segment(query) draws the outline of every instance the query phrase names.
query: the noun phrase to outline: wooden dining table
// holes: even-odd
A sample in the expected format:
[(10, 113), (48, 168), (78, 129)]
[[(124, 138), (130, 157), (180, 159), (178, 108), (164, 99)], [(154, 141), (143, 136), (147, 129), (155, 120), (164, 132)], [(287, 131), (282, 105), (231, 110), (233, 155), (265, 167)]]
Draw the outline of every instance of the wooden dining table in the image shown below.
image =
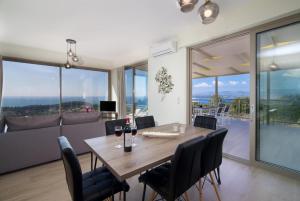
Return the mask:
[[(114, 175), (119, 181), (123, 181), (140, 173), (143, 172), (170, 160), (174, 154), (178, 145), (186, 141), (199, 136), (205, 136), (212, 132), (213, 130), (176, 123), (175, 123), (139, 130), (135, 140), (136, 146), (132, 148), (132, 152), (124, 152), (124, 148), (116, 148), (115, 146), (119, 144), (123, 144), (123, 137), (118, 137), (114, 135), (106, 136), (84, 140), (90, 149)], [(177, 133), (179, 135), (175, 137), (149, 137), (142, 135), (145, 132)]]

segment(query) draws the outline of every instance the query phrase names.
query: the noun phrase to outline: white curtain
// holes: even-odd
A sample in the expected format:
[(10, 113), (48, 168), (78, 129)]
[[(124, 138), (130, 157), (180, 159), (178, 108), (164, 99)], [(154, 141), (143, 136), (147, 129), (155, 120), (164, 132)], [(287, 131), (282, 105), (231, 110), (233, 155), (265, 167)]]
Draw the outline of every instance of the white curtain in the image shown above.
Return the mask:
[(124, 118), (126, 115), (126, 111), (125, 94), (125, 71), (124, 73), (125, 68), (123, 67), (121, 67), (117, 69), (117, 73), (118, 93), (118, 106), (119, 116), (120, 118)]

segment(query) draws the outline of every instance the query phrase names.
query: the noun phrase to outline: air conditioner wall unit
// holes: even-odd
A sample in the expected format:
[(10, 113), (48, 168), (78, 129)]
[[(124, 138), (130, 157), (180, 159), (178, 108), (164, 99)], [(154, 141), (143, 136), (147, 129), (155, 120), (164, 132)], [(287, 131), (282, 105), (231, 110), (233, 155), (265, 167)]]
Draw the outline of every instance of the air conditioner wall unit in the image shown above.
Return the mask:
[(165, 54), (174, 53), (177, 51), (177, 41), (168, 41), (163, 43), (157, 44), (155, 45), (150, 48), (150, 53), (153, 57), (157, 57)]

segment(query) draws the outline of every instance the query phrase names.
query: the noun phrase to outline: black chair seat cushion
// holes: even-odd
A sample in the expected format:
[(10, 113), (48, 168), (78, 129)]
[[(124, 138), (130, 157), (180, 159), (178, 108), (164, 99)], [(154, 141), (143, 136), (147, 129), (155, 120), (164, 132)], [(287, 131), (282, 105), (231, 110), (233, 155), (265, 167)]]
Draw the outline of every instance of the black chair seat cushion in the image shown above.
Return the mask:
[(83, 193), (84, 201), (96, 201), (103, 200), (116, 193), (122, 191), (128, 192), (129, 190), (129, 186), (125, 181), (123, 182), (119, 182), (106, 167), (100, 167), (93, 171), (83, 174), (82, 179), (83, 177)]
[(146, 184), (149, 186), (162, 196), (166, 198), (168, 197), (169, 189), (169, 182), (171, 171), (171, 163), (166, 163), (164, 164), (159, 166), (143, 174), (139, 177), (139, 182), (141, 182)]

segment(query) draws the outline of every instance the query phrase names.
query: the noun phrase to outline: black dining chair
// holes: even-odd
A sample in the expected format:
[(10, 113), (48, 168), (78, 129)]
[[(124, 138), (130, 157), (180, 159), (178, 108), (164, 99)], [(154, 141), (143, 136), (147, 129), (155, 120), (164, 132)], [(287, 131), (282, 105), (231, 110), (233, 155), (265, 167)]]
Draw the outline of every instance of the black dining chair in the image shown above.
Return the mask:
[(194, 121), (194, 126), (196, 127), (200, 127), (209, 129), (216, 130), (217, 119), (215, 117), (209, 116), (196, 116), (196, 117)]
[(186, 193), (187, 190), (197, 182), (198, 182), (200, 178), (201, 168), (201, 155), (207, 141), (205, 137), (201, 136), (188, 141), (181, 144), (177, 147), (175, 154), (172, 158), (170, 162), (157, 167), (143, 174), (139, 178), (140, 182), (144, 183), (143, 197), (143, 201), (145, 200), (146, 186), (147, 184), (164, 199), (168, 201), (173, 201), (181, 196)]
[(124, 193), (124, 200), (126, 200), (126, 194), (129, 190), (129, 185), (125, 182), (119, 182), (106, 167), (103, 167), (96, 169), (93, 171), (82, 174), (81, 166), (75, 153), (72, 147), (66, 137), (62, 136), (58, 138), (58, 143), (61, 151), (63, 163), (64, 165), (68, 187), (70, 193), (73, 201), (92, 201), (103, 200), (111, 197), (114, 201), (114, 194), (123, 191)]
[(155, 127), (155, 123), (154, 118), (153, 116), (146, 116), (142, 117), (139, 117), (135, 118), (136, 126), (138, 130), (148, 128)]
[[(208, 140), (208, 141), (207, 145), (203, 151), (202, 158), (201, 178), (206, 177), (208, 174), (212, 183), (216, 194), (219, 201), (221, 200), (213, 177), (211, 173), (220, 168), (220, 166), (222, 163), (222, 152), (223, 142), (228, 131), (226, 128), (222, 128), (215, 131), (214, 131), (207, 136)], [(220, 171), (218, 170), (218, 179), (221, 185), (220, 175)], [(201, 192), (202, 188), (200, 185), (199, 189)]]
[[(106, 136), (112, 135), (115, 134), (115, 126), (120, 126), (124, 127), (126, 124), (126, 119), (118, 119), (116, 120), (110, 120), (105, 122)], [(94, 170), (97, 166), (97, 162), (98, 158), (96, 157), (95, 156)]]
[(108, 135), (112, 135), (115, 134), (115, 126), (122, 126), (122, 127), (126, 126), (126, 119), (117, 119), (119, 120), (114, 120), (106, 121), (105, 123), (106, 133), (107, 137)]

